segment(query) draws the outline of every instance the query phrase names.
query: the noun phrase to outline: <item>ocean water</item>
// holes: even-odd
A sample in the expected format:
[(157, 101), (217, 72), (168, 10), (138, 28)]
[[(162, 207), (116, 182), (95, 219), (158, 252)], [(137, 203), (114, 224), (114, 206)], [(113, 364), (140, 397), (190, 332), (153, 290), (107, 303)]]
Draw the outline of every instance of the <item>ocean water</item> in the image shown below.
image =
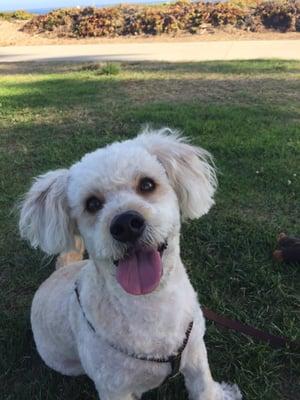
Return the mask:
[[(169, 3), (174, 2), (177, 0), (172, 1), (154, 0), (130, 0), (122, 2), (117, 0), (109, 3), (96, 4), (91, 2), (92, 7), (97, 7), (101, 8), (102, 7), (107, 7), (122, 4), (122, 3), (129, 4), (150, 4)], [(48, 7), (46, 8), (35, 8), (25, 9), (26, 11), (37, 14), (46, 14), (55, 9), (57, 9), (60, 7)], [(77, 6), (75, 2), (74, 7), (76, 7)], [(82, 8), (83, 8), (88, 6), (82, 6)]]

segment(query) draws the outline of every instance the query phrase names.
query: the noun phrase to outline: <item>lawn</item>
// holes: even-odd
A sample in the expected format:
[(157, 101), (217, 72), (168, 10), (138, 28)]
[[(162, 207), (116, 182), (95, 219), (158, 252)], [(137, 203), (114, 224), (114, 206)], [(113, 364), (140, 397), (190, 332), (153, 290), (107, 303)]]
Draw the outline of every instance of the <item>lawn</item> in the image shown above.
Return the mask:
[[(135, 136), (143, 124), (150, 123), (155, 127), (167, 125), (181, 129), (193, 142), (209, 150), (214, 156), (219, 172), (219, 187), (216, 197), (216, 205), (206, 217), (183, 226), (182, 241), (182, 256), (201, 302), (215, 311), (272, 333), (294, 339), (300, 337), (299, 310), (299, 266), (274, 263), (272, 256), (277, 234), (282, 231), (299, 235), (300, 87), (300, 62), (274, 61), (215, 62), (187, 64), (122, 64), (118, 75), (102, 74), (97, 65), (59, 64), (51, 66), (36, 64), (19, 67), (0, 64), (0, 227), (0, 400), (85, 400), (97, 398), (93, 385), (86, 377), (72, 378), (64, 377), (48, 369), (37, 355), (30, 330), (29, 313), (32, 297), (38, 286), (54, 270), (54, 261), (31, 249), (19, 238), (14, 205), (29, 186), (33, 177), (50, 169), (67, 167), (87, 152), (113, 141)], [(268, 344), (256, 343), (244, 335), (220, 329), (209, 322), (206, 337), (212, 373), (216, 379), (239, 383), (246, 400), (295, 400), (300, 392), (300, 375), (299, 360), (290, 348), (273, 350)], [(145, 400), (182, 400), (188, 398), (181, 378), (171, 384), (144, 396)], [(106, 68), (107, 72), (119, 72), (114, 68)]]

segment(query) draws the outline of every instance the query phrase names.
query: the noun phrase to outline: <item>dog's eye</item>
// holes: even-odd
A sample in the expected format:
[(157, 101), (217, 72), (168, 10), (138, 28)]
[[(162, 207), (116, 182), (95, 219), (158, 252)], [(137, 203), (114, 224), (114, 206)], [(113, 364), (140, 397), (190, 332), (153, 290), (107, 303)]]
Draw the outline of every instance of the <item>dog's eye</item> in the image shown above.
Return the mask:
[(153, 192), (155, 190), (156, 186), (155, 182), (150, 178), (146, 177), (144, 178), (142, 178), (139, 183), (139, 190), (142, 192)]
[(91, 196), (91, 197), (87, 199), (86, 204), (86, 210), (90, 213), (95, 213), (100, 210), (103, 206), (103, 202), (98, 198), (95, 196)]

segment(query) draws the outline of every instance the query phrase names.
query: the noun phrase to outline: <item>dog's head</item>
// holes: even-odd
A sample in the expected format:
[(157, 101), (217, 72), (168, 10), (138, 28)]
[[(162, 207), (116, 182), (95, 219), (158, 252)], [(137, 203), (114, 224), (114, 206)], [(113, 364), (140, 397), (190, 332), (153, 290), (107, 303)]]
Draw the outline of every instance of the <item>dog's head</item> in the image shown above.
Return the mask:
[(49, 172), (37, 178), (23, 202), (20, 221), (20, 232), (23, 237), (29, 239), (33, 247), (40, 246), (47, 254), (54, 254), (71, 249), (74, 244), (74, 235), (79, 233), (83, 238), (90, 256), (98, 267), (108, 269), (104, 273), (114, 276), (126, 292), (133, 294), (144, 294), (152, 292), (159, 284), (162, 274), (166, 275), (172, 263), (166, 261), (177, 251), (181, 217), (185, 219), (197, 218), (208, 212), (213, 203), (213, 196), (216, 185), (216, 178), (209, 154), (202, 149), (189, 144), (175, 132), (167, 129), (156, 131), (145, 131), (134, 139), (113, 144), (86, 155), (69, 169), (63, 169)]

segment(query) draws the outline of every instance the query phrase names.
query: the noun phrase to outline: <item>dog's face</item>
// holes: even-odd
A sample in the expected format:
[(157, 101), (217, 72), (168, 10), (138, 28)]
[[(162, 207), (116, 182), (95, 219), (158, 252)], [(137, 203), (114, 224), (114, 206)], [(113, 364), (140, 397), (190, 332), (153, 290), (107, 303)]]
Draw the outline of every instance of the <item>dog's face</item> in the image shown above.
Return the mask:
[(159, 283), (162, 272), (162, 259), (164, 248), (174, 235), (179, 232), (180, 218), (177, 196), (171, 186), (164, 169), (155, 156), (148, 153), (144, 146), (134, 141), (120, 143), (116, 143), (108, 147), (87, 155), (70, 169), (67, 195), (71, 219), (75, 221), (90, 256), (99, 266), (104, 259), (106, 268), (116, 273), (117, 280), (126, 291), (132, 294), (144, 294), (152, 291)]
[(114, 276), (125, 291), (134, 295), (150, 293), (159, 286), (162, 275), (166, 276), (170, 265), (164, 260), (175, 252), (180, 228), (180, 214), (185, 218), (196, 218), (207, 212), (213, 203), (212, 198), (216, 184), (215, 173), (209, 162), (209, 155), (203, 150), (187, 144), (175, 134), (165, 128), (165, 130), (143, 133), (135, 139), (113, 144), (85, 156), (68, 170), (54, 171), (38, 178), (25, 199), (21, 213), (20, 226), (21, 234), (30, 240), (33, 246), (39, 246), (48, 253), (55, 254), (72, 247), (75, 233), (79, 233), (83, 238), (90, 256), (98, 266), (106, 267), (104, 273)]

